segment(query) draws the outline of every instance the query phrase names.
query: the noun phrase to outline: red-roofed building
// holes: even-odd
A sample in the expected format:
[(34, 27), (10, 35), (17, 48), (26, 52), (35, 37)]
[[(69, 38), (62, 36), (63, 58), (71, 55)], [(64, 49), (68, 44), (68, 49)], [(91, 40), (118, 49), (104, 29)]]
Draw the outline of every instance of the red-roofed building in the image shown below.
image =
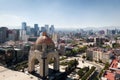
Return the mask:
[(109, 80), (120, 80), (120, 72), (119, 63), (120, 65), (119, 60), (115, 59), (111, 62), (110, 68), (109, 66), (109, 70), (107, 70), (104, 74), (104, 78), (103, 76), (102, 80), (106, 80), (104, 79)]

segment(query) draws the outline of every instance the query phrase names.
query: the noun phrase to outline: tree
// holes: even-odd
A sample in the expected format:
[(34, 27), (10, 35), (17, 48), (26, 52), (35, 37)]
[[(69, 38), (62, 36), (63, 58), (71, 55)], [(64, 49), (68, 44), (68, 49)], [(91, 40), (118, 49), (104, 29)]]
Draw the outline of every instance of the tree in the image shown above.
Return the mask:
[(79, 48), (79, 52), (85, 52), (87, 50), (87, 46), (84, 46)]
[(89, 67), (85, 67), (82, 69), (86, 72), (89, 71)]
[(86, 57), (87, 56), (83, 55), (82, 58), (85, 59)]
[(77, 74), (81, 77), (80, 78), (84, 75), (84, 73), (82, 69), (80, 69)]
[(85, 58), (90, 61), (92, 61), (92, 58), (90, 57)]
[(104, 68), (105, 70), (109, 68), (109, 63), (107, 63), (109, 62), (105, 63), (105, 67)]
[(75, 68), (76, 68), (78, 64), (79, 64), (77, 60), (75, 58), (74, 62)]
[(112, 44), (113, 48), (117, 48), (120, 47), (120, 44), (116, 43), (114, 43)]
[(85, 80), (90, 76), (93, 71), (95, 71), (95, 68), (97, 67), (92, 66), (90, 70), (81, 78), (81, 80)]
[(102, 60), (99, 59), (99, 63), (102, 63)]

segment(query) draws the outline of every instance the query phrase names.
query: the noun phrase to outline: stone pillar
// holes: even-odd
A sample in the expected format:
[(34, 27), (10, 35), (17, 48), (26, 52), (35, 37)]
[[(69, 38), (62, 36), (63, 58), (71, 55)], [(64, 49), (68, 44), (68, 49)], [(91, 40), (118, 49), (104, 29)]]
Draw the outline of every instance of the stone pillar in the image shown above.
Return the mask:
[(31, 57), (28, 63), (28, 70), (30, 73), (34, 71), (35, 65), (34, 59), (31, 59)]
[(43, 76), (43, 61), (41, 61), (40, 66), (40, 72), (39, 73), (42, 78)]
[(42, 80), (46, 80), (48, 73), (48, 67), (47, 58), (46, 57), (42, 57), (40, 68), (40, 76), (44, 79)]
[(35, 58), (34, 51), (30, 51), (28, 59), (28, 72), (31, 72), (29, 73), (34, 72), (35, 64), (34, 60)]
[(59, 71), (59, 58), (57, 56), (54, 61), (54, 70)]
[(48, 62), (46, 58), (45, 63), (45, 76), (47, 76), (49, 72), (48, 71)]

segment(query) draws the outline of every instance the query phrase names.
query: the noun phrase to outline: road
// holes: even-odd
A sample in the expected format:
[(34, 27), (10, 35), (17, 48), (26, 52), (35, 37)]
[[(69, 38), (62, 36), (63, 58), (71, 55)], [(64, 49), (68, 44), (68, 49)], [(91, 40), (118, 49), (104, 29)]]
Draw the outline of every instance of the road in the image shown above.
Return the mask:
[(97, 68), (98, 71), (96, 72), (100, 72), (103, 68), (104, 66), (101, 65), (94, 62), (89, 61), (85, 60), (86, 63), (89, 63), (93, 65)]
[[(82, 66), (86, 64), (85, 63), (91, 64), (92, 65), (96, 67), (98, 73), (100, 73), (100, 72), (104, 67), (104, 66), (98, 63), (93, 62), (86, 60), (84, 60), (84, 59), (80, 57), (80, 55), (75, 56), (77, 57), (70, 57), (66, 60), (70, 60), (74, 59), (78, 60), (80, 66)], [(84, 64), (82, 65), (81, 62), (82, 61), (84, 61)]]

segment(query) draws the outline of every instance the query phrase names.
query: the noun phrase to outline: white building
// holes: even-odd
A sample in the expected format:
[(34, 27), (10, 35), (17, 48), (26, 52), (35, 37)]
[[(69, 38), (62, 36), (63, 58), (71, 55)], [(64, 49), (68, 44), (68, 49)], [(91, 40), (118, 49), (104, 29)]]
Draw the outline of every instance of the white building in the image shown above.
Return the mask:
[(26, 31), (24, 30), (20, 30), (20, 40), (23, 41), (27, 42), (29, 37), (30, 36), (26, 35)]
[(110, 51), (106, 51), (102, 49), (98, 48), (93, 48), (95, 49), (92, 48), (90, 49), (88, 49), (86, 53), (86, 57), (88, 57), (93, 60), (96, 61), (102, 61), (104, 63), (109, 62), (110, 58), (110, 54), (112, 54), (112, 52)]

